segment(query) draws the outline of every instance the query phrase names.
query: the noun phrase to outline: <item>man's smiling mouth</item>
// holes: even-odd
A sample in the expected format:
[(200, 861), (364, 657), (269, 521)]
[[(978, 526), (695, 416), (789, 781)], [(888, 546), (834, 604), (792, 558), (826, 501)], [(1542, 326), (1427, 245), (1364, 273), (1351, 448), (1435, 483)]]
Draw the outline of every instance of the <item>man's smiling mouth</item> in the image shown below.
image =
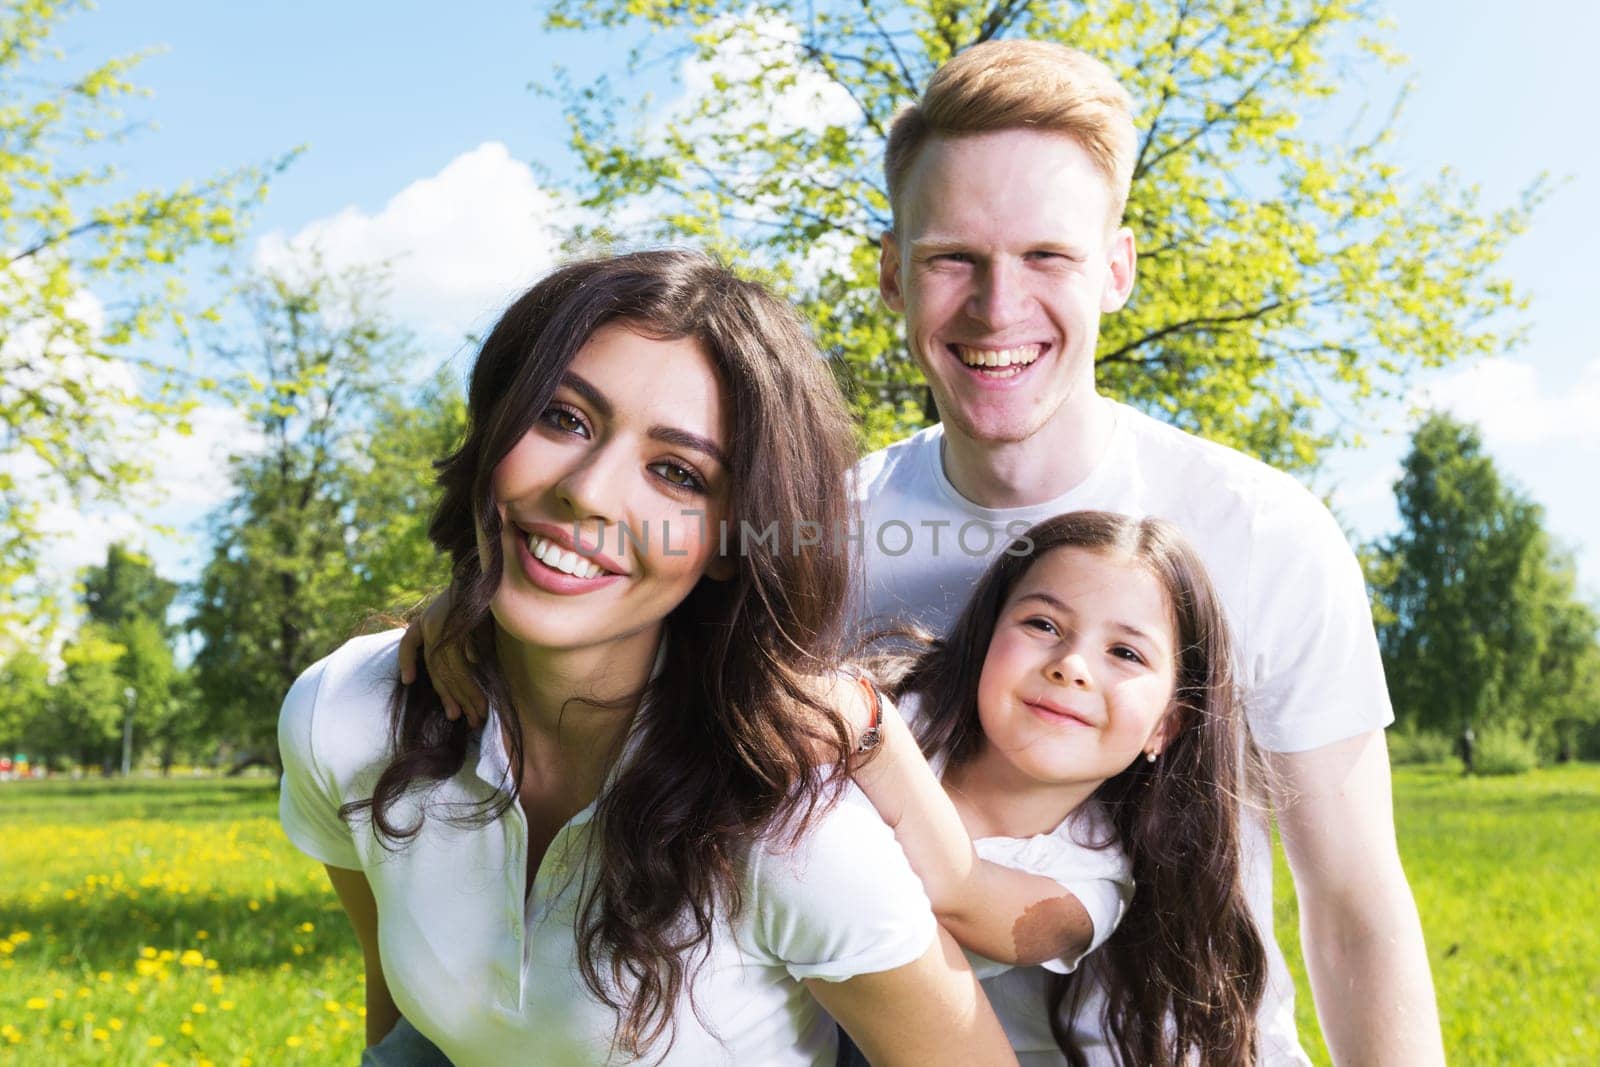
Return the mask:
[(979, 373), (984, 377), (1000, 379), (1014, 377), (1038, 360), (1045, 350), (1046, 345), (1033, 344), (1001, 349), (985, 349), (951, 343), (948, 348), (967, 367)]

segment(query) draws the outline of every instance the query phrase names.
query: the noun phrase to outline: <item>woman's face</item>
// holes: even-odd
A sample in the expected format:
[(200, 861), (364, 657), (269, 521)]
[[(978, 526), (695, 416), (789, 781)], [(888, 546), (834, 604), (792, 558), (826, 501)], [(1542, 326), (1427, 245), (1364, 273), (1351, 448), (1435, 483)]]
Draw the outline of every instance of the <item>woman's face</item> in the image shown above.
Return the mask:
[(718, 533), (730, 502), (730, 477), (726, 456), (729, 415), (723, 389), (710, 358), (695, 339), (654, 340), (618, 322), (598, 329), (577, 353), (546, 410), (494, 470), (493, 489), (501, 521), (502, 578), (490, 609), (505, 634), (527, 645), (562, 650), (597, 646), (645, 633), (653, 641), (661, 623), (712, 567)]

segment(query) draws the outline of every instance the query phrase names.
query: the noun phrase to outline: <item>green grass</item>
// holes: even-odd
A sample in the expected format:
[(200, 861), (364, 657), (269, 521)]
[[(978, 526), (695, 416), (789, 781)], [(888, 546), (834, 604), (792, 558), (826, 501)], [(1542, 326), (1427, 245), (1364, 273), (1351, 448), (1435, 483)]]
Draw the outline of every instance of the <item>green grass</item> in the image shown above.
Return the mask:
[[(1600, 1062), (1600, 929), (1592, 915), (1600, 899), (1600, 764), (1554, 767), (1515, 777), (1465, 778), (1454, 768), (1408, 767), (1395, 770), (1395, 805), (1400, 849), (1422, 918), (1449, 1059), (1452, 1064), (1592, 1065)], [(1277, 933), (1297, 980), (1300, 1032), (1316, 1063), (1330, 1062), (1321, 1042), (1298, 948), (1297, 917), (1289, 875), (1279, 852)]]
[[(0, 1063), (237, 1064), (355, 1063), (361, 1046), (360, 957), (319, 866), (294, 850), (278, 831), (271, 780), (0, 783)], [(1451, 1061), (1455, 1064), (1600, 1064), (1600, 932), (1589, 918), (1600, 882), (1600, 765), (1554, 768), (1514, 778), (1471, 779), (1437, 768), (1400, 768), (1396, 773), (1396, 804), (1403, 856), (1423, 916)], [(1316, 1058), (1326, 1064), (1297, 951), (1293, 900), (1280, 859), (1279, 936), (1299, 983), (1301, 1029)]]

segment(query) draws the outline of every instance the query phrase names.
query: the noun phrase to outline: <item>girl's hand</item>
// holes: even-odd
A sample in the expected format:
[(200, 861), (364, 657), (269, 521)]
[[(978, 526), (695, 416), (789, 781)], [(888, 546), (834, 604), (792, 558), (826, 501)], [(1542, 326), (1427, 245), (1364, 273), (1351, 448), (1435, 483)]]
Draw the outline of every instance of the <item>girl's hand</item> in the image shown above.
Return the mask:
[(399, 646), (400, 680), (408, 686), (417, 682), (417, 655), (422, 651), (429, 682), (440, 699), (447, 718), (452, 721), (464, 715), (472, 727), (481, 728), (487, 719), (487, 703), (484, 695), (473, 680), (471, 666), (474, 661), (470, 648), (464, 645), (444, 645), (440, 640), (452, 601), (452, 588), (448, 588), (424, 604), (411, 620)]

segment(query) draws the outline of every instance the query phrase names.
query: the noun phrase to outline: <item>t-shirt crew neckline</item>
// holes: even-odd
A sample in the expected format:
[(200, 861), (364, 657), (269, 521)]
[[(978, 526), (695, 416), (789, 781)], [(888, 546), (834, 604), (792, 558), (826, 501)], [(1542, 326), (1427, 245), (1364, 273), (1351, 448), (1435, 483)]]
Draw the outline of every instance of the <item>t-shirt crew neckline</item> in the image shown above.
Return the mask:
[(1121, 404), (1102, 397), (1101, 402), (1109, 405), (1112, 416), (1111, 431), (1098, 461), (1088, 475), (1079, 483), (1057, 497), (1038, 503), (1006, 508), (991, 508), (980, 505), (965, 497), (949, 478), (943, 464), (945, 434), (942, 422), (932, 428), (931, 441), (932, 447), (925, 450), (929, 477), (946, 502), (980, 520), (997, 523), (1018, 515), (1036, 513), (1043, 517), (1073, 510), (1072, 501), (1076, 499), (1095, 498), (1100, 486), (1115, 466), (1114, 457), (1121, 453), (1127, 436), (1126, 420)]

